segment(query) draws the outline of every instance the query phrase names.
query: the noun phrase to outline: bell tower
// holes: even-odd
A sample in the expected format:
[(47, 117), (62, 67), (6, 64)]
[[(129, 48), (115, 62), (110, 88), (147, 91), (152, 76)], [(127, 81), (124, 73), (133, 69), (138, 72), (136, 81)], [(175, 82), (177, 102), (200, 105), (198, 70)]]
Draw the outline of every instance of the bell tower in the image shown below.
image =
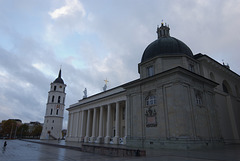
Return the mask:
[(50, 84), (50, 90), (48, 93), (48, 98), (46, 106), (46, 110), (45, 114), (44, 123), (40, 139), (61, 139), (62, 137), (62, 129), (64, 110), (65, 102), (65, 98), (66, 94), (65, 91), (66, 85), (61, 77), (61, 70), (60, 68), (58, 77), (55, 80), (55, 81)]

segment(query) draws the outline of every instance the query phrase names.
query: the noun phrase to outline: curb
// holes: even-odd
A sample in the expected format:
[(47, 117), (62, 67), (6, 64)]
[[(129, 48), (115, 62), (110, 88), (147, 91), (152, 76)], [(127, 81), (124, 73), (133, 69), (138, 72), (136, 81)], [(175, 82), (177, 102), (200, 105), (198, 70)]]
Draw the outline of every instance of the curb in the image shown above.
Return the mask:
[(76, 150), (81, 151), (82, 151), (82, 148), (80, 147), (69, 146), (67, 145), (54, 144), (43, 142), (41, 142), (29, 140), (22, 139), (21, 141), (31, 142), (34, 143), (46, 145), (57, 147), (63, 148)]

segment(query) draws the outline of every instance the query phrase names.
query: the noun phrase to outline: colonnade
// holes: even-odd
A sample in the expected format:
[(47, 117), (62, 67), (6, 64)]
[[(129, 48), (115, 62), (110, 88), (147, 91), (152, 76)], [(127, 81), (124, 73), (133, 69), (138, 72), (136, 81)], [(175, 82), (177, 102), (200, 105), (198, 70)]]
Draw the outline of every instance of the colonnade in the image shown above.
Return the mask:
[(67, 135), (68, 140), (83, 142), (89, 143), (122, 144), (126, 144), (127, 128), (127, 111), (126, 100), (115, 102), (100, 106), (91, 108), (91, 107), (83, 109), (82, 110), (69, 113), (68, 130), (68, 137)]

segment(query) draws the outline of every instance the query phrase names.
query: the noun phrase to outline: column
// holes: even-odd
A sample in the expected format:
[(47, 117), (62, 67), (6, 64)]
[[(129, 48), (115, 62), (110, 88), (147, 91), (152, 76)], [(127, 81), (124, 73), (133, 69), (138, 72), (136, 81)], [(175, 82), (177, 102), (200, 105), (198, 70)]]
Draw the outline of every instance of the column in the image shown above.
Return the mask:
[(75, 126), (76, 130), (74, 135), (76, 139), (78, 137), (79, 123), (79, 112), (77, 112), (75, 113), (76, 121), (76, 128)]
[(82, 141), (83, 143), (85, 134), (86, 129), (85, 131), (86, 124), (85, 126), (86, 122), (85, 124), (85, 119), (86, 115), (84, 114), (87, 112), (83, 111), (82, 110), (81, 116), (82, 114), (81, 119), (81, 126), (80, 129), (81, 127), (80, 137), (79, 139), (81, 143)]
[(119, 142), (118, 139), (119, 141), (119, 102), (117, 102), (116, 105), (116, 110), (115, 117), (116, 115), (115, 126), (115, 135), (113, 139), (113, 143), (116, 144), (120, 143)]
[(97, 140), (97, 143), (102, 143), (103, 142), (102, 137), (103, 139), (103, 106), (101, 106), (100, 108), (100, 112), (99, 127), (99, 132)]
[(77, 134), (78, 142), (81, 140), (79, 139), (81, 134), (81, 125), (82, 115), (82, 111), (79, 111), (78, 114), (78, 130)]
[(110, 142), (110, 138), (111, 134), (110, 136), (111, 129), (110, 129), (111, 115), (111, 106), (112, 105), (108, 104), (107, 115), (107, 130), (105, 140), (104, 142), (108, 144)]
[[(70, 121), (71, 117), (70, 119), (71, 116), (69, 111), (68, 117), (68, 121), (67, 134), (67, 138), (70, 137)], [(44, 128), (44, 130), (45, 130), (45, 129)]]
[(70, 116), (70, 125), (69, 132), (69, 136), (72, 137), (73, 125), (73, 113), (71, 113)]
[(87, 118), (87, 122), (86, 135), (84, 139), (84, 142), (88, 142), (90, 130), (90, 112), (91, 112), (89, 108)]
[(123, 140), (123, 144), (126, 144), (127, 136), (127, 113), (128, 109), (127, 108), (127, 104), (125, 100), (125, 120), (124, 118), (125, 124), (125, 135)]
[(97, 113), (96, 108), (94, 108), (93, 118), (93, 122), (92, 131), (91, 142), (95, 142), (95, 137), (96, 139), (95, 135), (96, 137), (96, 111)]

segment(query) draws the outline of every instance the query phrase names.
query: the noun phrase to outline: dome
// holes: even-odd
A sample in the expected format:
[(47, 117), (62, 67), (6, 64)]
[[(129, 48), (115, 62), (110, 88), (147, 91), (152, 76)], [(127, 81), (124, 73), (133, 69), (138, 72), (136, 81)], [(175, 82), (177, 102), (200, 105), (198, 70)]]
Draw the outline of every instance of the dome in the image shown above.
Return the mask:
[(64, 82), (62, 78), (61, 77), (61, 68), (59, 72), (58, 79), (57, 77), (53, 83), (59, 83), (64, 84)]
[(169, 27), (163, 25), (163, 22), (162, 25), (159, 29), (159, 26), (157, 30), (158, 35), (158, 39), (154, 41), (150, 44), (148, 45), (143, 54), (141, 62), (142, 63), (152, 58), (159, 56), (163, 56), (168, 55), (166, 56), (177, 55), (187, 55), (191, 57), (193, 57), (193, 54), (191, 50), (186, 44), (179, 40), (169, 35)]

